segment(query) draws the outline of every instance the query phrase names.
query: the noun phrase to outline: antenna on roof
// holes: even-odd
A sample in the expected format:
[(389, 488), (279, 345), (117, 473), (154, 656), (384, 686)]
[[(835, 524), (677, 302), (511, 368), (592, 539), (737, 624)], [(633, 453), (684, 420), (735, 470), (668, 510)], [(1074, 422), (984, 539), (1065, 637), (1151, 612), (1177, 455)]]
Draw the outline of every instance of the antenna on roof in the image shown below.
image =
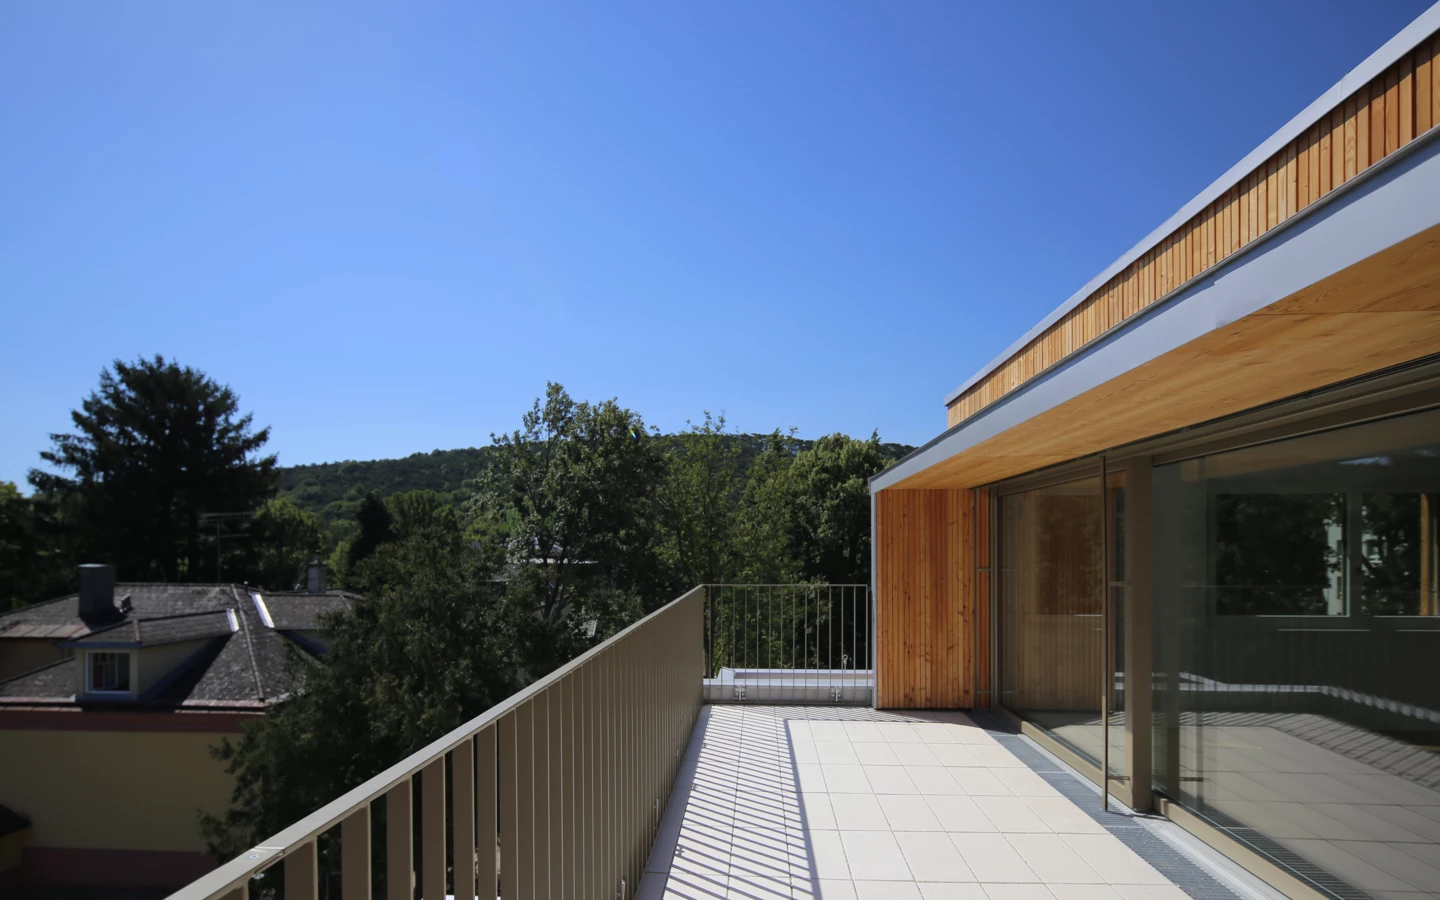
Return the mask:
[(222, 539), (244, 539), (250, 536), (246, 534), (221, 535), (221, 525), (224, 520), (248, 519), (254, 516), (254, 510), (242, 512), (212, 513), (205, 513), (200, 516), (201, 521), (207, 523), (211, 521), (215, 523), (216, 563), (216, 584), (222, 583), (222, 562), (221, 543)]

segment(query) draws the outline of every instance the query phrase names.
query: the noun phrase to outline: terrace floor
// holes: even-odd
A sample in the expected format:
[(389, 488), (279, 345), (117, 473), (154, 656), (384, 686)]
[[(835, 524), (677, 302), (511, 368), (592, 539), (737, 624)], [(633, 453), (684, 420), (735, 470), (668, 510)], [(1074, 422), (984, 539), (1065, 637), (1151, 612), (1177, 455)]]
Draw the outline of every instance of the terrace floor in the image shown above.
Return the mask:
[(930, 712), (899, 714), (856, 708), (733, 705), (703, 708), (637, 897), (642, 900), (732, 897), (756, 900), (862, 898), (945, 900), (1174, 900), (1187, 897), (1232, 898), (1236, 895), (1129, 816), (1100, 812), (1098, 792), (1083, 785), (1018, 736), (982, 727), (960, 713)]

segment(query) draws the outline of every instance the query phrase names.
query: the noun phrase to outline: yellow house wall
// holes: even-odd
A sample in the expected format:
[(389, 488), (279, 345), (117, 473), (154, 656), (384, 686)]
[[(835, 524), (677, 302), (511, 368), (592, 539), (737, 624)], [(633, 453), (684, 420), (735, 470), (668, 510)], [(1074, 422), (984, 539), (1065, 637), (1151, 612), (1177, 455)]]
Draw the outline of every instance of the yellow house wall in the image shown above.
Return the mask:
[(0, 730), (0, 803), (32, 819), (31, 845), (43, 847), (135, 850), (202, 851), (206, 848), (197, 828), (197, 809), (216, 814), (228, 807), (234, 780), (207, 751), (225, 736), (213, 733), (182, 733), (19, 730)]
[(2, 680), (37, 669), (67, 657), (70, 654), (48, 639), (15, 639), (0, 639), (0, 680)]

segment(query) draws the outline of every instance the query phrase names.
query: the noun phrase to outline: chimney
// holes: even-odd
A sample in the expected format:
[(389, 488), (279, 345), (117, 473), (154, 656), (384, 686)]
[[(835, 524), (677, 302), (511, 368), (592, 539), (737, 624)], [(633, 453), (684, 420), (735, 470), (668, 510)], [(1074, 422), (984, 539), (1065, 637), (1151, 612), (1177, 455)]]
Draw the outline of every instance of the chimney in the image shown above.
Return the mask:
[(327, 590), (326, 577), (326, 564), (316, 557), (308, 563), (306, 569), (306, 591), (311, 594), (321, 594)]
[(115, 566), (107, 564), (83, 564), (77, 567), (79, 579), (79, 615), (84, 618), (104, 617), (114, 615)]

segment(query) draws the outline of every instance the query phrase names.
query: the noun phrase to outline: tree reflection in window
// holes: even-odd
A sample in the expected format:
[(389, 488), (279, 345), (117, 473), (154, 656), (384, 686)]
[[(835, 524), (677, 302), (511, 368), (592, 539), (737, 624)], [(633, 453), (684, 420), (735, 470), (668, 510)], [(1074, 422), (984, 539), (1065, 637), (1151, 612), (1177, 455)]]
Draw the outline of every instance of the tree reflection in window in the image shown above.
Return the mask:
[(1343, 614), (1343, 554), (1344, 494), (1220, 494), (1215, 497), (1215, 587), (1216, 613), (1223, 615), (1312, 615)]

